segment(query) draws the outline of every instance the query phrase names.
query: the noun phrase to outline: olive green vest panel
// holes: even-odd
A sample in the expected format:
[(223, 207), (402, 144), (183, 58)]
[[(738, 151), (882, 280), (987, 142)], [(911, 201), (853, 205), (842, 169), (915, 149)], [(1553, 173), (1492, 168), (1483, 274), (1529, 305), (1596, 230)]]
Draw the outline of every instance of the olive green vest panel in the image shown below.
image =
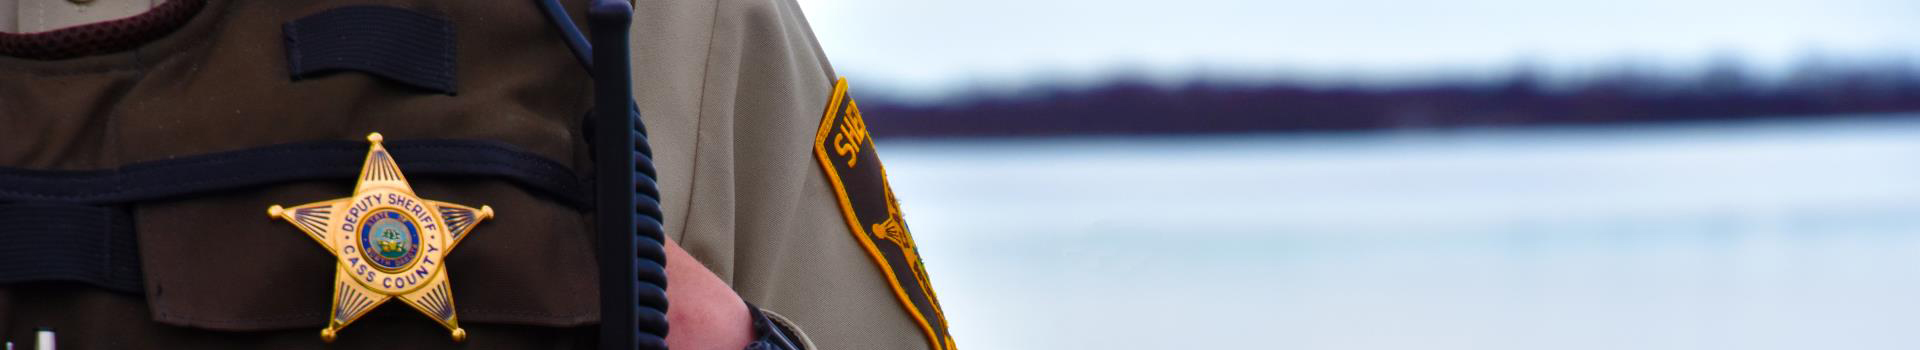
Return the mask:
[[(590, 105), (590, 79), (533, 1), (213, 1), (173, 32), (133, 50), (57, 61), (0, 58), (0, 166), (41, 170), (101, 170), (135, 163), (309, 141), (342, 140), (363, 142), (368, 132), (381, 132), (390, 141), (425, 139), (498, 141), (568, 166), (576, 174), (588, 173), (581, 123)], [(131, 204), (151, 318), (165, 324), (217, 330), (316, 329), (326, 324), (334, 258), (292, 226), (266, 217), (266, 206), (343, 198), (353, 191), (352, 179), (290, 183)], [(546, 326), (572, 326), (593, 323), (599, 318), (587, 212), (495, 178), (410, 175), (415, 190), (422, 198), (494, 208), (499, 215), (483, 223), (446, 258), (461, 321)], [(454, 26), (457, 96), (421, 90), (361, 72), (348, 71), (290, 80), (282, 24), (325, 10), (361, 4), (394, 6), (442, 16)], [(584, 13), (581, 4), (569, 4), (571, 12)]]

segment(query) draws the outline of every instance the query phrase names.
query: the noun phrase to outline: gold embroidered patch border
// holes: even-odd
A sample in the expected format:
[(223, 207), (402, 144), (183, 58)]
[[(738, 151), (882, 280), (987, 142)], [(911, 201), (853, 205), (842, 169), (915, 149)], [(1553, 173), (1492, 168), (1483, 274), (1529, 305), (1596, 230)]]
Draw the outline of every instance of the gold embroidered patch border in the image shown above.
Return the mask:
[(837, 80), (815, 139), (815, 153), (836, 194), (844, 216), (852, 232), (885, 274), (899, 299), (924, 330), (932, 349), (950, 350), (955, 346), (947, 331), (946, 320), (931, 286), (909, 230), (901, 214), (857, 104), (847, 92), (847, 80), (843, 77)]

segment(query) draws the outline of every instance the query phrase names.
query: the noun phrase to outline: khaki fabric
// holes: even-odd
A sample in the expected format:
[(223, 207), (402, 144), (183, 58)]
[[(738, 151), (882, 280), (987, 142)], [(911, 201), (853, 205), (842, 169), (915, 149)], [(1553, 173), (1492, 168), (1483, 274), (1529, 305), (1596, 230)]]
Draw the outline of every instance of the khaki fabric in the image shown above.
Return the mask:
[(127, 17), (144, 12), (164, 0), (97, 0), (81, 2), (65, 0), (0, 0), (0, 20), (0, 32), (14, 32), (23, 33), (47, 31), (72, 26)]
[(718, 1), (639, 1), (633, 37), (636, 95), (655, 146), (669, 235), (734, 287), (747, 300), (794, 323), (821, 349), (928, 349), (924, 333), (896, 297), (884, 274), (849, 230), (828, 180), (813, 154), (813, 143), (836, 77), (797, 4), (792, 0), (726, 0)]

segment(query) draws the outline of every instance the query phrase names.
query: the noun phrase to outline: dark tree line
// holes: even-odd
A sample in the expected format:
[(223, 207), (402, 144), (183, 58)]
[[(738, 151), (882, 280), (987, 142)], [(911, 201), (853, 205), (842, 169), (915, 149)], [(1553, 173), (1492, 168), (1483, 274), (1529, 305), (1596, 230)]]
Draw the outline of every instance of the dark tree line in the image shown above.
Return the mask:
[(934, 103), (902, 103), (862, 97), (861, 108), (878, 136), (976, 136), (1096, 134), (1170, 134), (1588, 124), (1763, 118), (1920, 111), (1920, 73), (1904, 63), (1838, 66), (1804, 65), (1780, 79), (1759, 79), (1737, 66), (1714, 65), (1693, 73), (1661, 75), (1624, 70), (1571, 83), (1550, 84), (1524, 68), (1504, 79), (1458, 80), (1396, 86), (1341, 85), (1337, 86), (1282, 81), (1258, 84), (1191, 83), (1172, 86), (1135, 81), (1120, 81), (1089, 88), (1045, 88), (1026, 94), (960, 97)]

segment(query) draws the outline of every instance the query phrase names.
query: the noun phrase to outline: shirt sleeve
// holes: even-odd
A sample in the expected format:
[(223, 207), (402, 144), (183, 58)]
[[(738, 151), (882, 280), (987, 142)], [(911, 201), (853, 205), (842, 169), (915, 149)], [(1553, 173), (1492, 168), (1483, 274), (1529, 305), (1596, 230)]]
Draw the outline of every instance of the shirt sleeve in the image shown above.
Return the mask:
[(638, 3), (633, 36), (636, 94), (656, 155), (668, 234), (737, 290), (745, 300), (768, 311), (819, 349), (925, 349), (938, 347), (913, 313), (902, 304), (887, 275), (852, 232), (828, 180), (814, 154), (814, 139), (835, 84), (835, 76), (797, 4), (791, 0), (723, 0), (715, 2), (689, 1), (647, 1)]

